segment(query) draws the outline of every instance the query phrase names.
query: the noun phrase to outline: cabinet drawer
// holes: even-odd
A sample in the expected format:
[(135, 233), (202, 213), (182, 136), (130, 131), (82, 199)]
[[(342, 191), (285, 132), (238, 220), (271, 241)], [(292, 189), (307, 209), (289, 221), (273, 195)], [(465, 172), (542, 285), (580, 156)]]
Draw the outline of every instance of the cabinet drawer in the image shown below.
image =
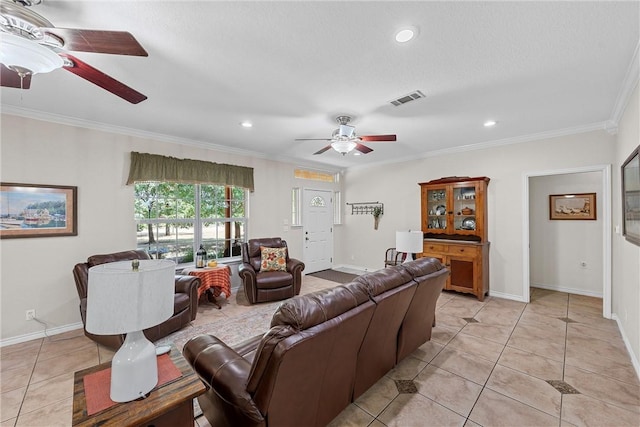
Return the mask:
[(423, 251), (426, 252), (446, 252), (446, 245), (441, 244), (425, 243), (423, 246)]
[(448, 254), (459, 255), (476, 256), (477, 252), (477, 248), (473, 246), (467, 246), (449, 245), (448, 250)]

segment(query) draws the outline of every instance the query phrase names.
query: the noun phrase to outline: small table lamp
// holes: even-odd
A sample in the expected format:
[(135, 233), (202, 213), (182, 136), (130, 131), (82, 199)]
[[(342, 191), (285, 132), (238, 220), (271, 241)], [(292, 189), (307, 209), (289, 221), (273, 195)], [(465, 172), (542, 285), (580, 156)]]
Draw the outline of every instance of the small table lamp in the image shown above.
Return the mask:
[(86, 330), (97, 335), (127, 334), (124, 343), (112, 358), (110, 397), (113, 402), (127, 402), (143, 397), (157, 385), (158, 377), (157, 361), (155, 346), (147, 339), (142, 330), (159, 324), (173, 315), (175, 286), (175, 262), (168, 260), (134, 260), (102, 264), (90, 268), (88, 278)]
[(399, 252), (403, 252), (407, 254), (405, 258), (405, 263), (411, 261), (414, 253), (419, 253), (423, 252), (423, 233), (420, 231), (396, 231), (396, 250)]

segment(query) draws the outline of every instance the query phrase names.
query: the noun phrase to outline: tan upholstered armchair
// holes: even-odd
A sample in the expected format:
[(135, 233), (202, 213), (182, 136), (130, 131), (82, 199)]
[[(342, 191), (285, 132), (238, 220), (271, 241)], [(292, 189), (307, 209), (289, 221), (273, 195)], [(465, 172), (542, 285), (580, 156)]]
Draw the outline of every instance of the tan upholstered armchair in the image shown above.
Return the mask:
[(242, 245), (242, 263), (237, 270), (242, 280), (247, 300), (252, 304), (263, 302), (280, 300), (292, 297), (299, 294), (302, 282), (302, 272), (305, 267), (304, 263), (296, 259), (290, 258), (287, 249), (284, 258), (283, 271), (265, 271), (262, 267), (262, 253), (261, 248), (287, 248), (287, 242), (278, 237), (270, 238), (252, 239)]
[[(161, 324), (144, 330), (145, 336), (152, 342), (180, 329), (196, 318), (198, 303), (198, 291), (201, 281), (198, 277), (183, 275), (175, 275), (174, 314)], [(80, 312), (83, 324), (86, 324), (86, 314), (88, 275), (89, 268), (104, 263), (137, 259), (150, 259), (149, 255), (143, 250), (134, 250), (108, 254), (90, 256), (85, 263), (76, 264), (73, 270), (73, 274), (80, 300)], [(124, 335), (95, 335), (87, 332), (85, 327), (85, 335), (96, 342), (113, 349), (118, 349), (124, 341)]]

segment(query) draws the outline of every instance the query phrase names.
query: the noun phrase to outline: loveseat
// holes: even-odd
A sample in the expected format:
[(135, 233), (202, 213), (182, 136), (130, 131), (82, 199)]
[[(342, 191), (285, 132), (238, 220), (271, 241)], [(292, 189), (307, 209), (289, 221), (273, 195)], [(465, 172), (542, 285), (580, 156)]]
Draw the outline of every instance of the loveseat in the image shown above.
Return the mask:
[(322, 426), (327, 424), (352, 402), (404, 358), (429, 339), (434, 319), (436, 302), (449, 272), (437, 259), (421, 258), (415, 261), (360, 276), (351, 283), (292, 298), (281, 303), (272, 317), (270, 329), (266, 334), (248, 339), (232, 348), (213, 335), (198, 335), (185, 344), (183, 354), (208, 387), (208, 391), (197, 399), (211, 426)]
[[(145, 335), (151, 342), (156, 341), (185, 326), (196, 318), (198, 303), (198, 292), (201, 282), (197, 277), (185, 275), (175, 275), (174, 312), (170, 318), (158, 325), (144, 330)], [(76, 264), (73, 269), (73, 273), (80, 302), (79, 308), (83, 325), (86, 324), (87, 290), (88, 284), (88, 271), (90, 267), (106, 263), (137, 259), (141, 260), (150, 259), (149, 255), (144, 250), (132, 250), (114, 253), (89, 256), (86, 262)], [(118, 349), (124, 341), (124, 335), (96, 335), (87, 331), (85, 326), (84, 331), (86, 336), (96, 342), (112, 349)]]

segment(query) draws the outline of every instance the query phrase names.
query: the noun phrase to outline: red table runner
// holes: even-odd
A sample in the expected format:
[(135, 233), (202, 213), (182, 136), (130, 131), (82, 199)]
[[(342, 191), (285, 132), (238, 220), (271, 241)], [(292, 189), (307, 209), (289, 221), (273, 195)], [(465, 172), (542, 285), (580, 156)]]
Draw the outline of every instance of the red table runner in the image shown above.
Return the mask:
[[(118, 404), (110, 399), (110, 390), (111, 368), (108, 368), (88, 375), (83, 378), (84, 384), (87, 413), (87, 415), (92, 415)], [(152, 391), (161, 386), (183, 375), (175, 365), (168, 354), (164, 354), (157, 358), (158, 368), (158, 384)]]

